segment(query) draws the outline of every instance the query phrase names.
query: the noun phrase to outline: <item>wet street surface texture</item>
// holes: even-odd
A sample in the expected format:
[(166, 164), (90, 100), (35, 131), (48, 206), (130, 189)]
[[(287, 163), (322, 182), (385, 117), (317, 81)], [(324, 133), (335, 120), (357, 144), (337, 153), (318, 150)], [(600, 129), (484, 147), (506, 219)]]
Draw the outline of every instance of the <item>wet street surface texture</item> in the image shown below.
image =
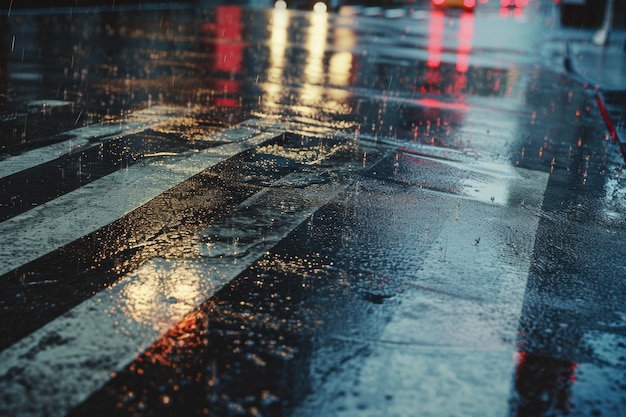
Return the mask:
[[(518, 8), (501, 8), (499, 2), (482, 1), (474, 12), (434, 9), (426, 1), (388, 7), (347, 6), (325, 13), (232, 5), (166, 4), (2, 11), (0, 58), (0, 416), (618, 416), (626, 405), (626, 233), (626, 193), (622, 152), (595, 89), (566, 71), (562, 47), (568, 29), (560, 27), (557, 5), (535, 1)], [(621, 118), (624, 101), (619, 92), (603, 91), (611, 118)]]

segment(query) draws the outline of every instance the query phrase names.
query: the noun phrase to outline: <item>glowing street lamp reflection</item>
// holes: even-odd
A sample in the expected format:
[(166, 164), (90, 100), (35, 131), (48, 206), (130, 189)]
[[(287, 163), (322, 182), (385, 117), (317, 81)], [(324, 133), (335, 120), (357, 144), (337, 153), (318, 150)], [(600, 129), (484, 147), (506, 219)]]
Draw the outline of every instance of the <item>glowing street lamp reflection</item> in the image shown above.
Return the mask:
[(331, 85), (336, 86), (344, 87), (349, 85), (353, 64), (353, 55), (352, 50), (356, 44), (354, 33), (353, 29), (343, 28), (336, 28), (333, 37), (335, 40), (334, 45), (337, 52), (332, 55), (329, 60), (329, 81)]
[(327, 40), (328, 22), (326, 14), (316, 13), (310, 15), (310, 25), (307, 32), (306, 48), (308, 53), (305, 66), (305, 72), (306, 82), (312, 84), (320, 84), (323, 80), (324, 69), (323, 66), (323, 59), (326, 48)]
[(269, 44), (269, 66), (267, 72), (267, 80), (262, 87), (265, 92), (267, 107), (276, 107), (280, 101), (282, 90), (285, 62), (285, 57), (288, 40), (289, 15), (286, 9), (286, 4), (284, 8), (278, 7), (278, 1), (272, 14), (271, 27), (271, 32)]
[(324, 80), (324, 68), (323, 59), (327, 44), (328, 22), (328, 17), (326, 13), (313, 13), (309, 15), (309, 27), (307, 33), (306, 46), (307, 54), (304, 71), (305, 83), (302, 89), (301, 98), (304, 105), (318, 104), (321, 99), (323, 89), (321, 85)]
[(329, 75), (330, 83), (335, 86), (348, 86), (350, 78), (352, 65), (353, 56), (351, 52), (344, 51), (335, 53), (329, 60)]
[(316, 2), (313, 7), (313, 11), (316, 13), (326, 13), (327, 11), (327, 6), (325, 3), (321, 2)]
[(268, 72), (268, 81), (275, 83), (281, 83), (285, 59), (285, 55), (287, 44), (289, 18), (289, 14), (283, 9), (275, 9), (272, 16), (272, 21), (270, 43), (269, 47), (270, 51), (270, 66)]
[(155, 259), (142, 266), (135, 275), (124, 288), (119, 303), (126, 310), (126, 314), (136, 322), (142, 325), (150, 326), (159, 331), (170, 328), (183, 316), (189, 312), (201, 298), (202, 294), (199, 275), (185, 267), (177, 267), (177, 263), (161, 259)]

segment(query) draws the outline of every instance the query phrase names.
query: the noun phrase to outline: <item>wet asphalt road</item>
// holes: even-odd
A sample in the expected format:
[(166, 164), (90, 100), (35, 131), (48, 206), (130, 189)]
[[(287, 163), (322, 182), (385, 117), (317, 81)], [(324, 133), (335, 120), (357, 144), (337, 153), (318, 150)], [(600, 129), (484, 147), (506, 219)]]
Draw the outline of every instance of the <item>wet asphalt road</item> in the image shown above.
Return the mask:
[(366, 416), (617, 416), (626, 403), (626, 309), (624, 302), (625, 221), (623, 160), (599, 113), (595, 93), (567, 74), (563, 66), (563, 31), (554, 5), (536, 1), (519, 10), (500, 9), (499, 4), (481, 4), (474, 13), (433, 10), (426, 4), (389, 8), (354, 7), (327, 14), (227, 6), (144, 7), (70, 9), (61, 14), (15, 12), (1, 19), (0, 79), (0, 415), (33, 416), (61, 415)]

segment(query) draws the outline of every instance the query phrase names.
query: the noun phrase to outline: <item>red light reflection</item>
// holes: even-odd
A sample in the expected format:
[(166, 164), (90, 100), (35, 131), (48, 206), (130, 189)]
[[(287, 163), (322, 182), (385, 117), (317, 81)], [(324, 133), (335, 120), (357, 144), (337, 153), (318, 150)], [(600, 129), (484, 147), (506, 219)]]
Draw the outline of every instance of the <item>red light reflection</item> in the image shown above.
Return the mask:
[(430, 68), (438, 68), (441, 62), (442, 44), (443, 38), (445, 18), (444, 12), (440, 10), (433, 10), (431, 14), (431, 20), (429, 26), (429, 38), (427, 50), (428, 54), (427, 66)]
[(518, 352), (516, 360), (515, 387), (519, 397), (519, 402), (516, 416), (542, 415), (549, 410), (559, 410), (567, 414), (572, 407), (571, 398), (572, 385), (577, 381), (575, 372), (579, 366), (576, 362), (523, 352)]
[(460, 18), (460, 25), (458, 35), (459, 44), (458, 45), (456, 69), (460, 72), (464, 73), (468, 71), (469, 65), (469, 55), (471, 51), (474, 31), (474, 13), (464, 12)]
[(436, 98), (429, 97), (425, 97), (417, 100), (420, 105), (426, 108), (451, 110), (459, 112), (465, 112), (469, 111), (469, 106), (462, 102), (452, 102), (440, 100)]
[(218, 43), (215, 45), (216, 51), (214, 62), (214, 68), (215, 70), (237, 74), (241, 73), (243, 56), (243, 44), (222, 43)]
[(512, 15), (516, 18), (522, 17), (523, 13), (523, 9), (529, 4), (530, 0), (500, 0), (500, 7), (501, 5), (500, 14), (500, 18), (505, 19)]
[(220, 77), (214, 81), (214, 87), (216, 95), (213, 101), (216, 106), (223, 107), (240, 107), (241, 104), (239, 98), (233, 96), (239, 92), (241, 83), (234, 78), (235, 75), (241, 75), (243, 68), (243, 51), (245, 46), (242, 41), (243, 37), (243, 30), (244, 26), (242, 22), (243, 14), (243, 9), (238, 6), (217, 6), (215, 12), (215, 24), (213, 27), (209, 26), (214, 32), (215, 39), (214, 43), (215, 53), (212, 68), (218, 72)]
[[(474, 32), (474, 14), (470, 12), (465, 12), (460, 15), (457, 37), (458, 42), (457, 49), (457, 53), (456, 68), (458, 72), (465, 73), (469, 70), (469, 56), (471, 51)], [(429, 26), (429, 35), (427, 49), (428, 54), (427, 65), (430, 68), (438, 68), (441, 64), (441, 59), (443, 48), (443, 40), (446, 27), (445, 22), (445, 15), (443, 11), (439, 10), (433, 10), (431, 14), (431, 18)], [(464, 3), (467, 7), (473, 7), (475, 0), (465, 0)]]

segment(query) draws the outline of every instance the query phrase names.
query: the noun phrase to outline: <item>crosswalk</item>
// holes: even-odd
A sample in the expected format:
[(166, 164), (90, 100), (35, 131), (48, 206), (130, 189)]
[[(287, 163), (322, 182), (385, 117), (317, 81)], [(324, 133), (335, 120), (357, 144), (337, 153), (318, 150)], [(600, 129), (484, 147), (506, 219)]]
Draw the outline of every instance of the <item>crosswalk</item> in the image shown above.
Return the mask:
[[(213, 82), (189, 83), (173, 105), (150, 106), (101, 123), (75, 127), (88, 118), (68, 101), (35, 100), (0, 120), (14, 127), (10, 152), (0, 155), (0, 416), (227, 415), (368, 416), (407, 415), (522, 416), (526, 406), (561, 401), (542, 415), (594, 412), (599, 379), (605, 392), (619, 386), (620, 369), (608, 371), (603, 366), (621, 355), (625, 342), (607, 330), (624, 328), (617, 278), (602, 292), (590, 277), (605, 269), (599, 248), (619, 237), (621, 166), (608, 161), (604, 127), (585, 93), (553, 67), (539, 63), (547, 54), (532, 31), (546, 26), (539, 8), (528, 8), (526, 21), (499, 15), (499, 4), (490, 4), (471, 16), (408, 8), (349, 7), (318, 27), (302, 13), (291, 13), (291, 23), (255, 14), (239, 22), (236, 46), (213, 40), (220, 29), (203, 13), (201, 26), (186, 26), (187, 19), (154, 18), (127, 55), (141, 56), (139, 69), (184, 60), (203, 74), (232, 59), (238, 64), (235, 77), (216, 82), (237, 89), (236, 108), (215, 108), (208, 95)], [(47, 130), (55, 135), (38, 139), (33, 115), (57, 106), (65, 120)], [(580, 326), (596, 320), (571, 294), (578, 292), (587, 304), (613, 309), (619, 320), (602, 319), (597, 328)], [(606, 117), (616, 128), (608, 134), (623, 137), (624, 124), (617, 112), (622, 97), (606, 97)], [(162, 29), (173, 35), (180, 55), (154, 45), (153, 35)], [(101, 30), (98, 19), (85, 23), (84, 42)], [(611, 197), (609, 212), (595, 203), (602, 192)], [(183, 76), (166, 77), (161, 80), (176, 89)], [(601, 354), (601, 362), (586, 366), (591, 350)], [(21, 154), (19, 141), (33, 138)], [(133, 104), (145, 99), (128, 96)], [(592, 398), (586, 405), (575, 398)]]
[(0, 166), (0, 179), (51, 161), (62, 156), (86, 150), (98, 146), (105, 141), (134, 133), (179, 119), (190, 113), (190, 109), (164, 106), (154, 106), (133, 113), (130, 117), (122, 119), (117, 123), (104, 123), (96, 125), (90, 125), (71, 130), (62, 134), (66, 139), (47, 146), (40, 147), (2, 160)]
[(2, 237), (0, 259), (0, 274), (5, 274), (22, 264), (27, 263), (102, 227), (129, 212), (182, 181), (239, 153), (277, 137), (281, 132), (261, 132), (251, 138), (219, 146), (203, 152), (168, 158), (162, 160), (152, 159), (141, 165), (133, 165), (124, 171), (104, 177), (28, 212), (12, 218), (0, 225), (0, 233)]
[[(95, 294), (60, 314), (0, 352), (0, 414), (25, 416), (62, 415), (104, 384), (110, 376), (130, 362), (185, 316), (261, 256), (321, 206), (337, 198), (350, 183), (347, 173), (337, 175), (337, 165), (308, 174), (293, 172), (274, 180), (266, 187), (257, 187), (254, 194), (237, 205), (233, 219), (219, 220), (195, 234), (191, 257), (170, 258), (157, 255)], [(62, 248), (115, 222), (167, 191), (201, 173), (238, 155), (284, 140), (288, 130), (285, 124), (252, 119), (210, 136), (215, 145), (204, 150), (153, 155), (140, 162), (109, 174), (0, 223), (0, 275), (5, 277), (5, 284), (21, 267), (46, 256), (63, 256)], [(132, 122), (86, 127), (65, 133), (72, 138), (61, 143), (30, 151), (0, 161), (0, 171), (7, 182), (13, 175), (72, 153), (132, 134), (138, 134), (157, 123), (188, 114), (188, 109), (152, 108), (135, 114)], [(17, 279), (24, 285), (56, 285), (56, 280), (25, 282), (23, 277)], [(324, 153), (317, 150), (311, 159), (315, 164), (324, 159)], [(51, 389), (57, 381), (63, 381), (63, 390)], [(35, 301), (30, 309), (39, 308)], [(236, 240), (224, 238), (236, 235)]]
[[(510, 280), (483, 301), (483, 289), (493, 287), (488, 273), (484, 283), (472, 283), (480, 303), (469, 302), (468, 317), (480, 316), (481, 303), (492, 303), (507, 311), (501, 332), (515, 333), (515, 318), (519, 313), (537, 219), (533, 212), (520, 212), (520, 199), (530, 206), (538, 205), (547, 180), (545, 174), (493, 165), (466, 164), (468, 156), (431, 146), (363, 135), (345, 132), (267, 119), (249, 119), (204, 138), (213, 146), (185, 151), (161, 150), (0, 222), (0, 274), (3, 278), (4, 308), (23, 313), (23, 329), (5, 337), (0, 357), (0, 414), (25, 416), (64, 415), (90, 397), (178, 323), (266, 254), (324, 206), (339, 203), (362, 213), (357, 218), (376, 218), (386, 194), (394, 199), (391, 189), (383, 191), (378, 182), (410, 186), (403, 198), (421, 202), (400, 213), (397, 206), (388, 220), (412, 223), (420, 230), (431, 230), (417, 251), (411, 248), (406, 262), (422, 262), (417, 278), (435, 292), (459, 285), (457, 297), (468, 290), (456, 277), (435, 284), (431, 275), (443, 262), (460, 272), (467, 260), (462, 256), (466, 242), (439, 241), (459, 227), (459, 220), (487, 205), (493, 211), (534, 225), (519, 238), (512, 238), (504, 224), (473, 224), (466, 232), (474, 243), (478, 232), (524, 251), (519, 255), (502, 257), (497, 245), (482, 244), (482, 257), (499, 266), (490, 269), (494, 274), (508, 267)], [(67, 133), (72, 139), (47, 149), (32, 150), (0, 161), (3, 181), (74, 152), (147, 131), (157, 121), (188, 117), (188, 109), (161, 107), (138, 112), (133, 122), (83, 128)], [(485, 399), (496, 395), (503, 405), (512, 369), (509, 345), (493, 342), (486, 357), (501, 364), (492, 376), (502, 389), (491, 394), (487, 385)], [(401, 329), (414, 323), (402, 314), (390, 318), (388, 329), (379, 335), (383, 344), (400, 336)], [(385, 364), (374, 358), (360, 364), (358, 382), (373, 383), (366, 369), (379, 369), (393, 386)], [(344, 403), (335, 401), (303, 411), (303, 415), (320, 408), (334, 414), (332, 407), (354, 410), (351, 397)], [(217, 175), (236, 178), (231, 185), (203, 186)], [(394, 354), (392, 367), (407, 367), (407, 358)], [(436, 359), (440, 366), (451, 358), (450, 350)], [(92, 256), (79, 251), (86, 241), (90, 251), (103, 252)], [(438, 182), (415, 182), (434, 173)], [(196, 214), (206, 209), (215, 213), (201, 220)], [(442, 210), (437, 217), (424, 217), (422, 213)], [(321, 386), (319, 399), (333, 396)], [(435, 372), (430, 376), (442, 381), (447, 378)], [(311, 366), (324, 368), (313, 356)], [(55, 300), (65, 290), (67, 301)], [(516, 189), (517, 194), (509, 197), (507, 188)], [(406, 397), (396, 407), (407, 407)], [(471, 178), (471, 182), (458, 182), (458, 178)], [(405, 299), (408, 306), (417, 299)], [(221, 200), (232, 201), (223, 207)], [(465, 371), (473, 373), (474, 364)]]
[[(3, 411), (10, 415), (17, 413), (26, 416), (61, 415), (85, 399), (108, 380), (112, 374), (129, 363), (184, 317), (259, 258), (318, 208), (341, 193), (346, 186), (339, 181), (303, 188), (291, 188), (289, 183), (300, 179), (287, 176), (259, 195), (240, 204), (238, 211), (254, 211), (254, 215), (234, 217), (256, 222), (253, 227), (243, 221), (235, 231), (231, 221), (215, 224), (201, 233), (207, 239), (197, 248), (203, 255), (195, 260), (153, 259), (105, 290), (90, 298), (4, 351), (0, 353), (0, 375), (6, 376), (20, 371), (20, 378), (30, 389), (5, 378), (1, 381), (3, 396), (14, 399)], [(213, 237), (223, 236), (224, 228), (238, 237), (238, 244), (218, 244)], [(60, 392), (49, 390), (48, 385), (42, 381), (64, 381), (64, 389)], [(290, 205), (288, 211), (280, 208), (286, 204)], [(239, 242), (248, 241), (247, 247)]]

